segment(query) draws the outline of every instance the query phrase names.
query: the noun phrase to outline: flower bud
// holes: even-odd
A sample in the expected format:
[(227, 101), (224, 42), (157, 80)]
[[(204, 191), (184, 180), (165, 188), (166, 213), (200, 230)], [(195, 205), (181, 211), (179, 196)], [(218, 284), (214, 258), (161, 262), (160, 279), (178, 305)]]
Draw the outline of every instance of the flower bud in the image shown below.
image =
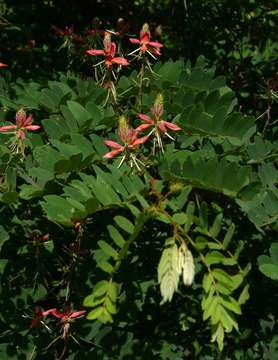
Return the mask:
[(18, 110), (16, 114), (16, 123), (18, 127), (19, 127), (23, 126), (26, 119), (26, 114), (23, 108), (22, 108)]
[(150, 36), (150, 32), (148, 23), (144, 23), (140, 32), (140, 38), (143, 38), (146, 34), (149, 38)]
[(158, 94), (156, 98), (153, 106), (151, 110), (152, 114), (155, 118), (157, 118), (161, 117), (164, 111), (163, 99), (163, 95), (162, 94)]
[(125, 143), (129, 143), (134, 135), (135, 134), (135, 130), (131, 128), (128, 122), (128, 121), (124, 115), (121, 115), (118, 122), (118, 134), (121, 140)]
[(104, 48), (105, 53), (110, 53), (111, 47), (111, 34), (109, 32), (105, 32), (104, 38), (103, 42)]

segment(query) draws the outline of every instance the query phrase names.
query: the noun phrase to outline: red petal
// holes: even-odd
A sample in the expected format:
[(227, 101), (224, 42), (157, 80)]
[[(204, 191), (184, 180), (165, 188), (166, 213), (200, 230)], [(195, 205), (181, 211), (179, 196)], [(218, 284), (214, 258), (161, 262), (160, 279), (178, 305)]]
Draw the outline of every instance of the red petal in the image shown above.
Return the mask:
[(142, 42), (149, 43), (150, 39), (150, 34), (146, 32), (147, 33), (140, 32), (140, 40), (142, 44)]
[(136, 128), (135, 129), (136, 132), (140, 132), (143, 131), (153, 125), (151, 124), (142, 124), (140, 125)]
[(160, 50), (157, 48), (156, 48), (149, 49), (150, 52), (156, 56), (160, 56), (161, 54)]
[(68, 317), (71, 318), (76, 318), (81, 316), (86, 313), (86, 310), (79, 310), (81, 311), (72, 312), (72, 314)]
[(15, 125), (7, 125), (9, 126), (4, 126), (0, 127), (0, 132), (3, 132), (8, 131), (12, 129), (17, 129), (17, 126)]
[(41, 126), (37, 125), (26, 125), (28, 126), (24, 126), (24, 128), (30, 131), (35, 131), (41, 128)]
[(0, 61), (0, 67), (8, 67), (8, 65), (4, 63), (1, 63)]
[(57, 315), (54, 315), (54, 313), (57, 314), (57, 309), (55, 308), (53, 308), (48, 310), (43, 312), (42, 311), (42, 316), (45, 317), (49, 315), (50, 314), (55, 316)]
[(87, 50), (86, 53), (90, 55), (104, 55), (104, 50), (100, 50), (90, 49), (92, 50)]
[(164, 45), (158, 42), (154, 41), (151, 41), (147, 44), (150, 46), (157, 48), (162, 48)]
[(164, 133), (168, 131), (167, 130), (165, 126), (165, 121), (161, 120), (163, 121), (159, 121), (158, 124), (159, 129)]
[(104, 143), (109, 147), (111, 147), (117, 149), (121, 149), (122, 147), (121, 145), (116, 142), (115, 142), (111, 140), (105, 140)]
[(111, 44), (109, 55), (113, 58), (114, 58), (116, 51), (116, 45), (113, 41)]
[(144, 114), (140, 113), (138, 115), (139, 118), (149, 124), (154, 124), (154, 121), (148, 116)]
[(134, 44), (140, 44), (140, 40), (139, 39), (129, 38), (129, 41)]
[(29, 115), (27, 118), (26, 115), (24, 120), (23, 118), (22, 124), (25, 128), (26, 125), (30, 125), (32, 122), (32, 115)]
[(122, 57), (116, 57), (112, 59), (112, 63), (115, 63), (120, 65), (125, 66), (129, 65), (129, 61)]
[(142, 144), (147, 141), (149, 137), (147, 136), (143, 136), (145, 137), (138, 138), (135, 140), (134, 140), (132, 144), (133, 146)]
[(124, 150), (124, 149), (122, 146), (121, 149), (119, 149), (113, 150), (107, 153), (103, 156), (103, 158), (108, 159), (112, 158), (116, 156)]
[(164, 121), (164, 125), (174, 131), (178, 131), (182, 130), (181, 128), (174, 124), (170, 122)]

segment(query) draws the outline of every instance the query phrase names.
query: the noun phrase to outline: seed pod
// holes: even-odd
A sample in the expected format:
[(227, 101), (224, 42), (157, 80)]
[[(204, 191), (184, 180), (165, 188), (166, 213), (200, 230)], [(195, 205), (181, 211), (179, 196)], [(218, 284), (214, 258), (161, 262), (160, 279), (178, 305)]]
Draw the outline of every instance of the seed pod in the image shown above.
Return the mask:
[(188, 249), (186, 249), (186, 251), (184, 255), (183, 275), (183, 281), (186, 286), (188, 286), (192, 285), (194, 278), (195, 273), (194, 260), (191, 251)]

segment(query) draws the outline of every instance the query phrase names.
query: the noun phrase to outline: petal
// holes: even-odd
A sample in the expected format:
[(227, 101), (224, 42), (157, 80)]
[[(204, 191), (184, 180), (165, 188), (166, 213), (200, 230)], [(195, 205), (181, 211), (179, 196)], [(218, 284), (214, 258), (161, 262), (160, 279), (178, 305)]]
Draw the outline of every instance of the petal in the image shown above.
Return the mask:
[(137, 138), (137, 139), (133, 141), (131, 145), (134, 146), (142, 144), (147, 141), (149, 137), (147, 136), (143, 136), (145, 137)]
[(0, 67), (8, 67), (8, 65), (4, 63), (1, 63), (0, 61)]
[(153, 125), (151, 124), (142, 124), (140, 125), (136, 128), (135, 129), (136, 132), (140, 132), (143, 131)]
[(26, 125), (30, 125), (32, 122), (32, 115), (27, 116), (29, 117), (25, 117), (25, 120), (24, 118), (22, 124), (25, 128)]
[(92, 50), (87, 50), (86, 53), (90, 55), (104, 55), (104, 50), (100, 50), (90, 49)]
[(114, 58), (116, 51), (116, 45), (113, 41), (111, 44), (109, 55), (113, 58)]
[(144, 114), (140, 113), (138, 115), (139, 118), (149, 124), (154, 124), (154, 121), (148, 116)]
[(9, 126), (4, 126), (0, 127), (0, 132), (3, 132), (8, 131), (12, 129), (17, 129), (17, 126), (15, 125), (7, 125)]
[(148, 45), (153, 47), (156, 48), (162, 48), (164, 45), (158, 42), (154, 41), (150, 41), (148, 44)]
[(165, 122), (166, 121), (162, 120), (160, 121), (159, 121), (157, 125), (158, 125), (158, 127), (163, 133), (167, 132), (166, 125), (165, 127)]
[(46, 311), (42, 312), (42, 316), (45, 317), (49, 315), (50, 314), (55, 316), (57, 315), (54, 315), (54, 313), (57, 314), (57, 309), (55, 308), (51, 308), (53, 309), (50, 309)]
[(103, 158), (108, 159), (112, 158), (116, 156), (124, 150), (124, 147), (120, 147), (122, 148), (120, 149), (113, 150), (107, 153), (103, 156)]
[(81, 316), (85, 314), (86, 312), (86, 310), (79, 310), (81, 311), (72, 312), (72, 314), (68, 317), (71, 318), (76, 318)]
[(164, 121), (164, 125), (170, 129), (174, 131), (178, 131), (182, 130), (181, 128), (174, 124), (170, 122)]
[(18, 130), (20, 131), (16, 134), (23, 140), (27, 137), (26, 136), (25, 131), (23, 130)]
[(24, 126), (24, 128), (30, 131), (35, 131), (41, 128), (41, 126), (37, 125), (26, 125), (28, 126)]
[(154, 48), (152, 48), (151, 51), (152, 54), (156, 56), (160, 56), (161, 54), (162, 53), (158, 50), (160, 49)]
[(109, 147), (111, 147), (117, 149), (121, 149), (122, 147), (121, 145), (116, 142), (115, 142), (111, 140), (105, 140), (104, 143)]
[(150, 33), (146, 32), (142, 32), (141, 30), (140, 35), (140, 42), (149, 43), (151, 36), (150, 38)]
[(112, 59), (112, 63), (115, 63), (120, 65), (125, 66), (129, 65), (129, 61), (122, 57), (116, 57)]
[(129, 38), (129, 41), (134, 44), (140, 44), (140, 40), (139, 39)]

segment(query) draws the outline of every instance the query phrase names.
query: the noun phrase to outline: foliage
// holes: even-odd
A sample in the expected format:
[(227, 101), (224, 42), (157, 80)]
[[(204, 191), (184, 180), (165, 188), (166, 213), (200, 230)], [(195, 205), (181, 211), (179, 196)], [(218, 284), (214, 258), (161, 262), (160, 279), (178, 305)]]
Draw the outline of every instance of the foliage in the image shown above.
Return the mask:
[[(230, 80), (233, 66), (238, 67), (238, 59), (234, 48), (228, 51), (221, 41), (224, 32), (217, 33), (220, 43), (209, 53), (211, 43), (200, 38), (188, 60), (175, 56), (180, 39), (173, 40), (171, 31), (162, 38), (174, 59), (159, 61), (161, 45), (145, 23), (139, 36), (104, 32), (98, 27), (94, 37), (87, 35), (81, 48), (76, 47), (77, 38), (71, 28), (55, 30), (63, 38), (61, 63), (75, 71), (57, 72), (57, 68), (46, 77), (36, 69), (29, 80), (17, 78), (15, 66), (0, 79), (0, 212), (1, 339), (0, 352), (3, 359), (88, 359), (95, 356), (104, 359), (180, 359), (187, 358), (210, 359), (274, 359), (278, 352), (276, 311), (277, 263), (277, 227), (278, 205), (277, 178), (277, 123), (274, 118), (277, 93), (274, 84), (268, 81), (265, 88), (260, 90), (261, 99), (257, 108), (242, 112), (243, 86), (228, 86), (225, 78), (211, 64), (223, 59), (222, 48), (230, 65), (225, 70)], [(276, 62), (269, 49), (276, 49), (274, 38), (263, 50), (263, 59), (250, 45), (254, 40), (250, 32), (240, 61), (250, 60), (250, 52), (255, 51), (252, 62), (258, 65), (258, 76), (263, 77), (266, 64)], [(198, 8), (201, 15), (211, 4), (210, 13), (215, 15), (222, 11), (224, 5), (216, 1), (193, 2), (187, 1), (172, 9), (174, 13), (183, 6), (190, 28)], [(237, 10), (244, 18), (269, 13), (270, 20), (266, 26), (271, 29), (273, 13), (262, 6), (255, 11), (253, 1), (247, 1), (246, 13), (239, 4)], [(174, 2), (170, 0), (148, 3), (150, 13), (156, 14)], [(13, 5), (3, 8), (3, 16), (18, 16)], [(35, 9), (52, 8), (53, 2), (38, 2)], [(196, 54), (202, 43), (210, 61)], [(48, 61), (47, 51), (41, 47), (41, 64)], [(250, 90), (243, 103), (245, 108), (253, 96)], [(132, 9), (137, 9), (144, 4), (138, 0)], [(6, 31), (20, 31), (12, 28), (5, 24)], [(93, 49), (91, 53), (83, 54), (88, 48)], [(204, 23), (213, 25), (206, 17)], [(114, 41), (118, 50), (114, 53)]]

